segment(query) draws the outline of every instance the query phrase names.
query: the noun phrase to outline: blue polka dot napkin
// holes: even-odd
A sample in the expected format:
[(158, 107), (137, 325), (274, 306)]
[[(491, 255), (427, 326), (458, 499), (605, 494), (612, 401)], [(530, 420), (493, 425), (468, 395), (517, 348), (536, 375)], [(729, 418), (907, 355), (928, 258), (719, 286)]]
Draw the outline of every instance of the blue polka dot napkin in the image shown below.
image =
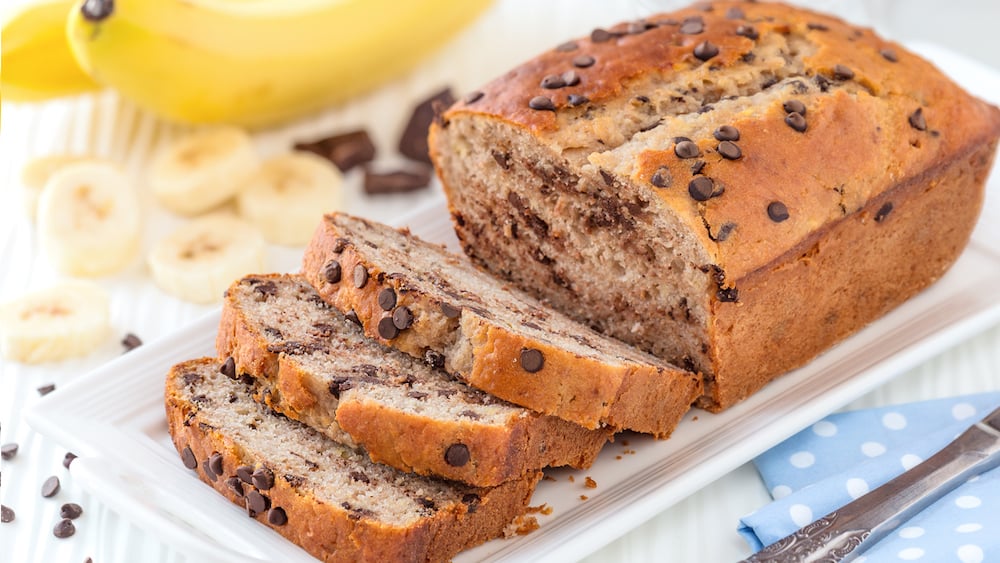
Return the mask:
[[(754, 462), (774, 501), (740, 520), (739, 532), (756, 551), (778, 540), (888, 481), (937, 452), (966, 429), (1000, 405), (1000, 393), (984, 394), (833, 414), (818, 422), (756, 458)], [(867, 563), (910, 561), (975, 563), (1000, 561), (1000, 468), (971, 479), (907, 522), (856, 560)]]

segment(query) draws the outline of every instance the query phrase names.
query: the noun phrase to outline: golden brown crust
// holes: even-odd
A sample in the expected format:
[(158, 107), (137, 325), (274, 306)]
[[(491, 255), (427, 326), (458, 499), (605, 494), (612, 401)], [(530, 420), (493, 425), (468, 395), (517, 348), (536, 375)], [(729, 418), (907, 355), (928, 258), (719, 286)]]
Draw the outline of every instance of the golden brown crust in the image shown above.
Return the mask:
[[(493, 486), (548, 466), (589, 467), (611, 435), (608, 429), (590, 430), (557, 418), (520, 409), (502, 425), (480, 423), (468, 418), (451, 420), (401, 411), (354, 391), (341, 392), (339, 400), (332, 396), (320, 378), (292, 356), (270, 351), (266, 339), (246, 316), (234, 299), (235, 292), (230, 290), (224, 303), (217, 340), (217, 352), (222, 358), (233, 357), (238, 373), (251, 375), (266, 387), (257, 398), (275, 410), (312, 427), (340, 442), (363, 447), (372, 460), (408, 472), (442, 477), (478, 486)], [(457, 442), (469, 449), (469, 462), (459, 466), (448, 464), (444, 453)], [(255, 279), (281, 281), (289, 276), (261, 275)]]
[[(541, 473), (528, 475), (491, 489), (475, 489), (481, 500), (473, 512), (464, 505), (453, 505), (437, 511), (411, 527), (392, 526), (363, 517), (357, 518), (342, 507), (319, 501), (308, 491), (297, 488), (278, 473), (273, 486), (266, 492), (272, 506), (281, 507), (287, 515), (287, 524), (269, 525), (266, 513), (255, 514), (254, 519), (270, 527), (324, 562), (389, 561), (427, 562), (448, 560), (462, 550), (500, 536), (505, 526), (525, 510)], [(235, 476), (236, 467), (270, 465), (269, 461), (250, 458), (242, 446), (209, 425), (199, 423), (197, 407), (178, 394), (174, 381), (180, 372), (208, 364), (218, 365), (215, 359), (200, 359), (175, 366), (166, 380), (165, 403), (169, 431), (178, 453), (189, 447), (200, 464), (195, 471), (200, 479), (237, 505), (244, 506), (244, 501), (225, 483), (228, 477)], [(221, 454), (224, 476), (214, 480), (208, 476), (202, 463), (216, 452)]]
[[(624, 361), (617, 365), (573, 354), (513, 331), (500, 322), (466, 308), (454, 319), (445, 318), (437, 302), (404, 273), (381, 272), (363, 253), (367, 247), (363, 244), (343, 243), (345, 235), (328, 216), (318, 228), (304, 255), (302, 273), (329, 304), (346, 313), (353, 311), (361, 322), (367, 336), (419, 358), (429, 349), (445, 354), (449, 368), (471, 385), (507, 401), (593, 429), (606, 426), (616, 431), (627, 429), (666, 437), (702, 391), (700, 376), (681, 370)], [(378, 304), (378, 294), (384, 287), (392, 287), (399, 296), (399, 304), (408, 306), (414, 316), (413, 326), (391, 339), (382, 338), (377, 323), (386, 315)], [(334, 258), (338, 261), (343, 272), (352, 272), (358, 264), (368, 272), (369, 282), (359, 289), (345, 277), (339, 283), (328, 283), (323, 276), (324, 267)], [(526, 349), (539, 350), (545, 358), (543, 370), (531, 374), (520, 366), (520, 353)], [(648, 387), (645, 393), (622, 392), (633, 387), (635, 379), (643, 381)]]

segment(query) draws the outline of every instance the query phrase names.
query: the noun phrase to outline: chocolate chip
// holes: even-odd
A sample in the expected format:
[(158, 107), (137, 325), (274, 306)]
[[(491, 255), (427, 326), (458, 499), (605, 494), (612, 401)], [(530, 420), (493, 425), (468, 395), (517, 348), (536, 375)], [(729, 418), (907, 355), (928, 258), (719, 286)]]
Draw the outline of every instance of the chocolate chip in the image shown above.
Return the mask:
[(474, 493), (465, 493), (461, 499), (463, 504), (467, 505), (469, 513), (475, 513), (478, 508), (481, 501), (481, 497)]
[(468, 463), (471, 457), (470, 451), (466, 445), (461, 443), (456, 443), (449, 446), (446, 451), (444, 457), (445, 461), (450, 465), (454, 467), (461, 467)]
[(427, 349), (424, 354), (424, 360), (426, 364), (434, 368), (439, 369), (444, 368), (445, 362), (445, 357), (441, 353)]
[(555, 106), (553, 102), (550, 98), (543, 96), (535, 96), (530, 100), (528, 105), (531, 109), (538, 110), (544, 110), (553, 111), (555, 110)]
[(209, 469), (216, 475), (219, 476), (223, 476), (223, 459), (221, 453), (215, 452), (209, 457), (208, 464)]
[(692, 175), (696, 175), (701, 174), (706, 164), (704, 160), (699, 159), (692, 164), (690, 168)]
[(880, 207), (875, 216), (875, 221), (880, 223), (886, 219), (893, 209), (893, 205), (891, 202), (887, 202)]
[(210, 467), (209, 459), (205, 459), (202, 463), (202, 468), (205, 475), (213, 482), (218, 481), (218, 474), (212, 471)]
[(735, 7), (730, 7), (727, 11), (725, 15), (725, 19), (745, 19), (745, 14), (741, 8)]
[(67, 518), (63, 518), (53, 527), (53, 533), (56, 538), (63, 539), (73, 536), (76, 530), (75, 526), (71, 520)]
[(56, 389), (56, 384), (51, 383), (38, 387), (36, 390), (40, 396), (44, 396), (50, 393)]
[(790, 99), (783, 103), (783, 108), (786, 113), (797, 113), (804, 117), (806, 115), (807, 109), (803, 102), (799, 100), (794, 99)]
[(366, 194), (375, 195), (405, 193), (425, 188), (431, 183), (430, 167), (417, 169), (398, 170), (386, 172), (377, 172), (369, 168), (364, 169), (363, 188)]
[(220, 367), (219, 370), (220, 373), (231, 379), (236, 379), (236, 369), (235, 362), (234, 358), (230, 356), (225, 361)]
[(445, 88), (417, 104), (399, 140), (398, 149), (401, 154), (413, 160), (431, 164), (427, 139), (430, 127), (435, 118), (435, 105), (439, 108), (450, 106), (454, 102), (454, 98), (450, 88)]
[(363, 288), (366, 284), (368, 280), (369, 276), (367, 269), (361, 264), (357, 264), (354, 268), (353, 273), (353, 282), (355, 287), (359, 289)]
[(552, 74), (554, 75), (548, 75), (543, 78), (540, 84), (541, 87), (547, 89), (558, 89), (566, 86), (566, 83), (560, 75)]
[(591, 41), (595, 43), (600, 43), (608, 41), (614, 38), (616, 35), (608, 31), (600, 28), (596, 28), (591, 32), (590, 37)]
[(698, 44), (694, 49), (693, 53), (695, 57), (702, 61), (706, 61), (714, 57), (719, 54), (719, 48), (708, 41), (704, 41)]
[(468, 104), (472, 104), (484, 97), (484, 93), (481, 91), (474, 91), (469, 93), (463, 98), (463, 102), (468, 105)]
[(555, 50), (559, 52), (570, 52), (578, 49), (578, 44), (574, 41), (569, 41), (556, 46)]
[(245, 497), (246, 505), (247, 508), (254, 513), (254, 515), (267, 511), (270, 506), (270, 499), (264, 495), (255, 490), (251, 490)]
[(129, 352), (142, 345), (143, 343), (139, 337), (133, 333), (129, 333), (122, 339), (121, 343), (125, 350), (125, 352)]
[(521, 350), (520, 357), (520, 361), (522, 369), (529, 373), (535, 373), (541, 370), (544, 365), (544, 356), (540, 350), (527, 348)]
[(239, 497), (244, 497), (244, 488), (242, 480), (238, 477), (233, 476), (226, 480), (226, 485)]
[(281, 526), (287, 524), (287, 516), (285, 511), (280, 507), (273, 507), (267, 511), (267, 520), (269, 524), (276, 526)]
[(12, 522), (15, 518), (15, 514), (14, 510), (5, 505), (0, 505), (0, 522), (5, 523)]
[(811, 30), (824, 31), (828, 31), (829, 29), (827, 25), (821, 23), (815, 22), (807, 22), (807, 28)]
[(342, 272), (340, 263), (336, 260), (331, 260), (324, 268), (324, 277), (327, 283), (334, 284), (339, 282), (342, 277)]
[(19, 447), (17, 443), (7, 443), (0, 446), (0, 457), (4, 460), (9, 460), (16, 456)]
[(570, 107), (576, 107), (583, 104), (589, 102), (589, 98), (585, 96), (576, 94), (572, 94), (568, 96), (568, 103)]
[(345, 314), (345, 319), (359, 327), (363, 327), (363, 324), (355, 311), (352, 310)]
[(42, 497), (49, 498), (57, 494), (60, 489), (60, 482), (57, 476), (49, 476), (44, 482), (41, 489), (41, 493)]
[(734, 143), (730, 141), (723, 141), (718, 145), (717, 149), (720, 155), (727, 159), (732, 160), (739, 159), (742, 155), (741, 149)]
[(584, 55), (579, 55), (573, 58), (572, 63), (575, 66), (579, 68), (586, 68), (592, 66), (596, 61), (594, 57), (590, 55), (582, 54)]
[(726, 222), (721, 226), (716, 234), (713, 239), (719, 242), (723, 242), (728, 239), (732, 232), (735, 228), (737, 224), (730, 222)]
[(854, 78), (855, 74), (851, 69), (845, 66), (840, 64), (836, 64), (833, 69), (833, 75), (835, 79), (842, 80), (849, 80)]
[(565, 71), (561, 76), (565, 86), (570, 87), (578, 85), (580, 82), (580, 78), (577, 72), (573, 70)]
[(385, 311), (390, 311), (395, 307), (397, 299), (395, 291), (391, 288), (387, 287), (380, 290), (377, 296), (377, 301), (380, 307)]
[(926, 121), (924, 116), (922, 112), (922, 108), (919, 108), (910, 115), (908, 119), (909, 123), (913, 128), (921, 131), (925, 131), (927, 127)]
[(186, 446), (182, 451), (181, 456), (182, 462), (185, 467), (189, 469), (193, 470), (197, 468), (198, 464), (197, 460), (193, 452), (189, 446)]
[(82, 507), (78, 504), (74, 503), (66, 503), (61, 506), (60, 513), (60, 517), (70, 519), (72, 520), (77, 518), (82, 515), (83, 511)]
[(67, 452), (64, 457), (62, 464), (66, 469), (69, 469), (72, 463), (78, 456), (71, 452)]
[(236, 470), (236, 474), (239, 479), (243, 482), (247, 484), (253, 484), (253, 474), (254, 470), (253, 467), (246, 465), (241, 465)]
[(392, 315), (387, 315), (379, 320), (377, 327), (378, 334), (383, 338), (387, 340), (391, 340), (398, 336), (399, 330), (395, 325)]
[(693, 158), (697, 157), (701, 154), (698, 146), (690, 140), (684, 140), (677, 143), (674, 148), (675, 155), (683, 159)]
[(399, 330), (405, 330), (412, 325), (414, 317), (411, 310), (407, 306), (402, 306), (395, 309), (392, 314), (392, 321), (394, 326)]
[(451, 319), (458, 318), (461, 313), (461, 309), (450, 304), (445, 302), (440, 302), (440, 309), (443, 315), (447, 318)]
[(759, 38), (759, 34), (755, 27), (750, 25), (739, 25), (735, 31), (736, 35), (740, 36), (745, 37), (752, 40), (756, 40)]
[(257, 489), (264, 490), (268, 490), (272, 488), (274, 484), (274, 475), (272, 471), (264, 466), (254, 471), (251, 477), (252, 483)]
[(657, 170), (652, 176), (650, 181), (653, 186), (660, 188), (664, 188), (669, 187), (672, 182), (672, 175), (669, 169), (665, 166), (657, 169)]
[(777, 223), (783, 222), (789, 218), (789, 213), (787, 208), (784, 203), (777, 201), (770, 203), (767, 208), (768, 215), (771, 220)]
[(888, 48), (883, 48), (885, 49), (880, 50), (880, 54), (887, 60), (894, 63), (898, 61), (898, 56), (896, 52), (892, 49)]
[(738, 141), (740, 138), (740, 132), (736, 127), (728, 125), (723, 125), (716, 129), (713, 135), (718, 141)]
[(694, 35), (702, 33), (704, 30), (704, 20), (699, 16), (692, 16), (694, 17), (689, 17), (684, 20), (679, 30), (681, 34), (690, 35)]
[(688, 189), (690, 196), (697, 201), (706, 201), (714, 196), (715, 186), (711, 178), (704, 176), (698, 176), (689, 181)]
[(805, 132), (807, 128), (807, 123), (804, 117), (799, 112), (792, 112), (785, 116), (785, 123), (798, 132)]

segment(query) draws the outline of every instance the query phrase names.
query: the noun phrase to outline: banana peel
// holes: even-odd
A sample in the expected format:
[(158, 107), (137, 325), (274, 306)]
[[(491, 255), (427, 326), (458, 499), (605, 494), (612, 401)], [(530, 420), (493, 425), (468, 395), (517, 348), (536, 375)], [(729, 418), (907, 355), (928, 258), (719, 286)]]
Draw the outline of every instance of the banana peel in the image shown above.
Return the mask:
[(372, 89), (413, 66), (476, 17), (491, 3), (487, 0), (261, 0), (254, 2), (231, 0), (117, 0), (110, 2), (78, 0), (69, 16), (67, 31), (72, 51), (85, 71), (98, 82), (111, 86), (138, 105), (171, 120), (193, 123), (224, 123), (253, 128), (269, 126), (305, 115)]
[(0, 46), (2, 50), (0, 57), (0, 97), (6, 100), (19, 101), (36, 101), (86, 92), (99, 89), (99, 85), (82, 70), (71, 53), (65, 30), (68, 16), (74, 5), (74, 0), (47, 0), (28, 5), (5, 23), (0, 31)]

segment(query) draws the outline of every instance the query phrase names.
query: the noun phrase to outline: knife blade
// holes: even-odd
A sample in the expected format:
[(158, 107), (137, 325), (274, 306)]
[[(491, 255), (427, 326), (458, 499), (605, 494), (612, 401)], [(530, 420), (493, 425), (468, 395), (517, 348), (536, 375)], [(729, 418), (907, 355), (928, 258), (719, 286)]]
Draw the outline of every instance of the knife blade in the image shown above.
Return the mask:
[(965, 431), (936, 454), (890, 481), (782, 539), (768, 546), (741, 563), (781, 562), (786, 563), (831, 563), (851, 561), (905, 522), (972, 477), (1000, 466), (1000, 407)]

